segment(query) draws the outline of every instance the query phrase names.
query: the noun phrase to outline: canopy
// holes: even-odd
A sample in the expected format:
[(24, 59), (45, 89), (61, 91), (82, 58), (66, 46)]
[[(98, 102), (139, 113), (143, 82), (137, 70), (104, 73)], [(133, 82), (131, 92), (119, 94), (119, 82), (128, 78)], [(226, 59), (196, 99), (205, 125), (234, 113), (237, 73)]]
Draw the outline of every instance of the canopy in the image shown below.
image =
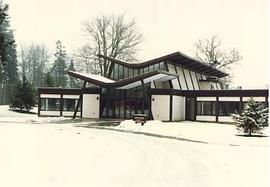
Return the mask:
[(101, 87), (109, 88), (124, 89), (130, 89), (139, 86), (143, 84), (149, 83), (154, 81), (158, 81), (162, 82), (174, 79), (179, 76), (178, 75), (170, 73), (164, 71), (156, 70), (158, 71), (154, 71), (143, 74), (137, 76), (124, 79), (116, 81), (113, 80), (99, 75), (89, 74), (71, 71), (67, 71), (69, 75), (80, 79)]

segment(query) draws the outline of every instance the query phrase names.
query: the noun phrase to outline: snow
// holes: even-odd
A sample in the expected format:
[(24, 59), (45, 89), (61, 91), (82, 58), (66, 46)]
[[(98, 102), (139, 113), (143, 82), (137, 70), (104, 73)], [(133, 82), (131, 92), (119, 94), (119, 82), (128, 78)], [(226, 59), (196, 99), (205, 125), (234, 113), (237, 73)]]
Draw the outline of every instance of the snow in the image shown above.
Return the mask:
[[(75, 122), (66, 118), (39, 118), (35, 115), (13, 113), (0, 106), (0, 186), (11, 187), (23, 186), (32, 187), (63, 187), (110, 186), (114, 187), (139, 186), (155, 187), (172, 186), (205, 187), (239, 186), (252, 187), (257, 186), (264, 187), (269, 186), (269, 176), (268, 153), (269, 149), (268, 138), (261, 138), (255, 137), (251, 138), (235, 136), (236, 132), (235, 127), (231, 125), (201, 123), (195, 122), (184, 122), (166, 123), (159, 121), (149, 121), (143, 126), (134, 123), (130, 120), (123, 121), (119, 126), (111, 127), (96, 126), (94, 121), (86, 120)], [(239, 146), (231, 146), (230, 143), (237, 143)]]
[(88, 78), (99, 81), (105, 83), (114, 83), (115, 81), (99, 75), (94, 74), (90, 74), (82, 73), (78, 72), (70, 71), (71, 72), (85, 77)]

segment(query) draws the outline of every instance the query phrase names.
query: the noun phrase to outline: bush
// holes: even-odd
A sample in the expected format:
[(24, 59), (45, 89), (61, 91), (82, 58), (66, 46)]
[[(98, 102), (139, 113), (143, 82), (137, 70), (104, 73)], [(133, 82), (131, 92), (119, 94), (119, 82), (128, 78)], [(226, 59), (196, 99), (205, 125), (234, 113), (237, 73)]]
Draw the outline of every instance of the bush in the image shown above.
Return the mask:
[(19, 109), (20, 111), (25, 110), (28, 112), (35, 106), (35, 90), (33, 86), (27, 81), (26, 77), (23, 77), (23, 82), (19, 81), (16, 86), (14, 94), (10, 108), (15, 109)]
[(233, 119), (236, 123), (237, 129), (250, 136), (255, 133), (262, 134), (262, 131), (265, 126), (267, 126), (268, 122), (268, 108), (267, 108), (260, 103), (253, 100), (255, 99), (252, 98), (250, 99), (249, 99), (247, 104), (241, 114), (234, 114), (232, 115)]

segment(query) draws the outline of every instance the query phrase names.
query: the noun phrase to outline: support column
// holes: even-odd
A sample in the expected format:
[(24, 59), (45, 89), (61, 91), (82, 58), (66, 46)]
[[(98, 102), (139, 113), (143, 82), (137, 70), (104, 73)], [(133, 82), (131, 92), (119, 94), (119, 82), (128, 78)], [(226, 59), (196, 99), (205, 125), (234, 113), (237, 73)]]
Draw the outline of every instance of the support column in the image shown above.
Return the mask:
[(219, 98), (220, 97), (216, 96), (216, 101), (215, 106), (216, 106), (215, 110), (216, 122), (218, 122), (219, 110)]
[(38, 117), (40, 117), (41, 106), (41, 102), (40, 93), (38, 93)]
[(171, 91), (170, 94), (170, 102), (169, 115), (169, 121), (172, 121), (172, 117), (173, 107), (173, 96)]
[[(79, 108), (79, 105), (82, 104), (82, 100), (83, 94), (82, 90), (85, 89), (85, 88), (87, 81), (84, 81), (83, 87), (81, 89), (80, 97), (79, 97), (75, 110), (73, 115), (73, 119), (75, 119)], [(82, 111), (81, 112), (82, 114)]]
[(63, 94), (61, 92), (60, 99), (60, 116), (63, 116)]
[(143, 98), (142, 107), (142, 111), (143, 115), (145, 113), (144, 109), (145, 111), (145, 95), (144, 82), (145, 81), (141, 80), (143, 92)]

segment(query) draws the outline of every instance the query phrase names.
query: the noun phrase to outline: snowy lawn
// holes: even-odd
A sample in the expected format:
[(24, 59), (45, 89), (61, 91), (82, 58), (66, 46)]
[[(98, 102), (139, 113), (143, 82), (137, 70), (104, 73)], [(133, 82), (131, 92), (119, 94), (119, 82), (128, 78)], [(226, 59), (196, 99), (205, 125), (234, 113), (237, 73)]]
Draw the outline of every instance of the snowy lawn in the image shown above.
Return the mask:
[(230, 125), (189, 122), (165, 123), (158, 121), (149, 121), (143, 126), (134, 123), (130, 120), (123, 121), (119, 126), (102, 126), (94, 121), (84, 120), (73, 121), (68, 118), (39, 118), (35, 115), (21, 114), (15, 115), (3, 110), (0, 114), (0, 186), (7, 187), (25, 186), (30, 187), (82, 187), (86, 186), (145, 187), (183, 186), (192, 187), (220, 187), (224, 186), (269, 187), (269, 150), (268, 137), (246, 137), (236, 136), (235, 126)]

